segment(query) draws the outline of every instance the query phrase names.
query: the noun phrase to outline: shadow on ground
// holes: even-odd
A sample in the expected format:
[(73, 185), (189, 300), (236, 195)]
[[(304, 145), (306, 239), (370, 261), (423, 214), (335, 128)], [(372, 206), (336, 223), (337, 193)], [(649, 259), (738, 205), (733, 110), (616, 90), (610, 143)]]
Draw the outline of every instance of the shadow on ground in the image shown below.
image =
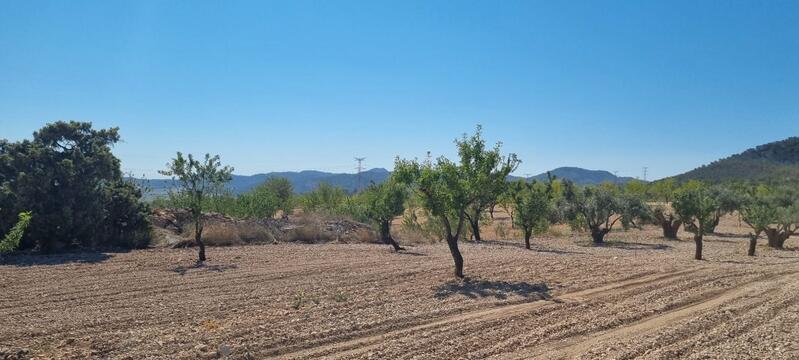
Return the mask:
[(484, 245), (501, 246), (518, 248), (527, 251), (542, 252), (546, 253), (561, 254), (585, 254), (584, 252), (563, 250), (546, 247), (535, 243), (531, 243), (531, 249), (527, 250), (523, 244), (523, 240), (519, 240), (519, 243), (509, 241), (493, 240), (482, 240), (478, 242), (472, 241), (468, 243), (478, 245)]
[(222, 272), (227, 270), (236, 269), (239, 267), (234, 264), (228, 264), (210, 265), (202, 263), (198, 263), (190, 266), (178, 266), (172, 270), (182, 276), (188, 273), (203, 272)]
[(546, 284), (540, 283), (532, 284), (525, 282), (513, 282), (495, 281), (472, 279), (467, 279), (460, 281), (452, 281), (442, 285), (436, 289), (435, 298), (442, 299), (456, 295), (461, 295), (472, 299), (483, 298), (494, 298), (502, 300), (514, 295), (527, 298), (546, 299), (551, 297), (549, 293), (550, 289)]
[(583, 243), (578, 243), (579, 246), (586, 247), (601, 247), (617, 249), (628, 250), (666, 250), (671, 248), (671, 245), (663, 244), (658, 244), (640, 243), (634, 242), (612, 241), (607, 241), (603, 243), (595, 243), (591, 242)]
[(112, 255), (100, 252), (77, 252), (73, 253), (50, 254), (22, 253), (17, 253), (4, 256), (0, 258), (0, 265), (7, 265), (23, 267), (45, 265), (80, 264), (93, 264), (102, 262), (111, 258)]

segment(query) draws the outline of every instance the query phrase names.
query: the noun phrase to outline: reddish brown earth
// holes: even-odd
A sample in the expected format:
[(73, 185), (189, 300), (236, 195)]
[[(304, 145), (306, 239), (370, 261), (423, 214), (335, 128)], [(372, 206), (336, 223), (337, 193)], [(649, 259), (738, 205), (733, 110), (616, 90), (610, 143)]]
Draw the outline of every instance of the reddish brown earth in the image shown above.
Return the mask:
[(657, 228), (610, 233), (606, 247), (592, 247), (584, 235), (536, 238), (533, 251), (524, 250), (519, 240), (462, 244), (468, 280), (453, 280), (450, 255), (443, 244), (415, 246), (403, 254), (392, 253), (388, 246), (364, 244), (287, 244), (210, 248), (206, 267), (192, 268), (196, 254), (194, 249), (154, 249), (125, 253), (9, 257), (0, 268), (0, 353), (38, 358), (185, 359), (226, 357), (233, 359), (288, 358), (417, 359), (528, 359), (532, 358), (625, 359), (635, 358), (656, 359), (799, 359), (799, 253), (758, 247), (758, 257), (746, 257), (745, 228), (727, 218), (718, 235), (707, 237), (704, 261), (692, 261), (693, 245), (689, 235), (681, 232), (682, 242), (660, 239)]

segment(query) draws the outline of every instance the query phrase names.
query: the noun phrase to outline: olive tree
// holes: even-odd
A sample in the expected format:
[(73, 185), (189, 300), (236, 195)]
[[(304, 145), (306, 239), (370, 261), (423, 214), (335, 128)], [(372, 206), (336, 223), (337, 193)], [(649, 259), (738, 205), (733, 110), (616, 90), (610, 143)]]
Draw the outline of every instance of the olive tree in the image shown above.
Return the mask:
[(768, 225), (763, 228), (768, 240), (768, 246), (777, 249), (782, 249), (786, 240), (799, 231), (799, 195), (794, 187), (783, 186), (774, 188), (767, 192), (762, 206), (769, 206), (773, 208), (773, 213)]
[(530, 250), (530, 239), (534, 231), (541, 232), (545, 231), (549, 225), (549, 218), (553, 208), (553, 200), (551, 187), (539, 182), (535, 182), (529, 183), (525, 181), (515, 182), (514, 187), (520, 190), (514, 194), (513, 201), (513, 208), (515, 208), (516, 214), (515, 223), (523, 230), (525, 245), (526, 249)]
[(695, 247), (695, 260), (702, 260), (703, 236), (710, 231), (719, 208), (719, 204), (707, 187), (701, 186), (697, 186), (684, 189), (678, 192), (673, 203), (674, 210), (682, 220), (686, 230), (694, 234)]
[(742, 200), (740, 194), (732, 189), (731, 187), (723, 185), (716, 185), (709, 188), (710, 194), (716, 201), (718, 205), (711, 219), (707, 226), (708, 233), (714, 233), (721, 219), (724, 215), (731, 214), (740, 209)]
[(516, 155), (512, 153), (505, 157), (501, 155), (501, 143), (497, 143), (493, 148), (487, 148), (485, 140), (481, 136), (482, 128), (478, 124), (475, 134), (471, 136), (464, 135), (461, 139), (455, 141), (460, 159), (460, 172), (472, 200), (465, 214), (475, 241), (481, 241), (480, 221), (485, 212), (493, 207), (507, 187), (506, 177), (519, 166), (520, 162)]
[(223, 186), (232, 179), (232, 167), (222, 166), (219, 155), (211, 156), (207, 153), (203, 160), (197, 160), (190, 154), (185, 158), (181, 152), (177, 152), (176, 157), (166, 165), (167, 169), (158, 172), (163, 175), (172, 177), (179, 186), (178, 191), (186, 197), (195, 227), (195, 241), (199, 248), (198, 263), (206, 262), (205, 247), (202, 241), (203, 223), (202, 214), (203, 202), (208, 193)]
[(393, 239), (391, 233), (391, 224), (394, 218), (403, 214), (405, 209), (405, 202), (408, 197), (407, 187), (390, 178), (389, 180), (380, 184), (372, 184), (358, 195), (360, 202), (364, 206), (363, 213), (364, 217), (377, 224), (380, 237), (383, 242), (392, 246), (395, 251), (405, 250)]
[(587, 228), (590, 232), (594, 243), (599, 244), (604, 243), (604, 238), (613, 228), (617, 223), (621, 223), (624, 228), (637, 227), (640, 220), (648, 219), (648, 210), (640, 198), (627, 194), (619, 194), (616, 187), (611, 185), (576, 187), (568, 181), (564, 194), (565, 206), (565, 216), (579, 227)]
[(766, 229), (778, 219), (778, 210), (773, 201), (773, 197), (770, 190), (764, 186), (759, 186), (748, 191), (741, 206), (740, 211), (741, 218), (752, 230), (749, 235), (749, 245), (747, 254), (754, 257), (756, 250), (757, 240), (761, 233), (765, 232)]
[(664, 238), (673, 240), (678, 238), (677, 234), (682, 224), (682, 222), (671, 206), (671, 202), (677, 190), (676, 182), (673, 178), (669, 178), (650, 184), (648, 193), (655, 202), (649, 203), (651, 210), (653, 224), (661, 227)]

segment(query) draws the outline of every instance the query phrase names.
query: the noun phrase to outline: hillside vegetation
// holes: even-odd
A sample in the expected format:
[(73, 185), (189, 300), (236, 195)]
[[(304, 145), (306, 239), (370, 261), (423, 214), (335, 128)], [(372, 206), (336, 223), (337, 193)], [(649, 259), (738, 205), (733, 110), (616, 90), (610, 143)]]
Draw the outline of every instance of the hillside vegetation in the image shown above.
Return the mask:
[(734, 181), (764, 181), (768, 180), (781, 182), (799, 177), (799, 137), (791, 137), (784, 140), (761, 145), (723, 159), (719, 160), (674, 177), (679, 181), (697, 180), (716, 183)]

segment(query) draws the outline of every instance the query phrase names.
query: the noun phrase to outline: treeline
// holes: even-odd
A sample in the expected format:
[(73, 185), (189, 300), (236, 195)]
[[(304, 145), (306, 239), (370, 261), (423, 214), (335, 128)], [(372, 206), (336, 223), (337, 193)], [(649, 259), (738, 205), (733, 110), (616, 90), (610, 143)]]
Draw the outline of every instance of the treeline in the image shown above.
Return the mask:
[[(453, 161), (445, 157), (423, 160), (397, 158), (391, 178), (380, 184), (372, 184), (354, 195), (325, 183), (303, 195), (296, 195), (288, 179), (271, 178), (247, 193), (234, 195), (225, 191), (225, 184), (231, 180), (233, 169), (223, 165), (219, 156), (195, 157), (178, 153), (161, 173), (172, 178), (178, 186), (167, 196), (154, 201), (152, 206), (190, 209), (194, 222), (194, 237), (199, 249), (199, 261), (205, 261), (202, 213), (212, 211), (238, 218), (265, 218), (291, 215), (295, 210), (347, 217), (374, 225), (382, 241), (399, 251), (404, 250), (392, 236), (391, 226), (394, 219), (402, 215), (403, 225), (446, 242), (454, 262), (456, 276), (463, 277), (464, 260), (458, 242), (466, 239), (481, 240), (483, 227), (498, 206), (510, 214), (512, 226), (522, 232), (526, 248), (530, 249), (533, 235), (544, 233), (552, 224), (569, 224), (572, 229), (587, 232), (594, 243), (601, 244), (615, 228), (632, 229), (650, 223), (661, 226), (665, 238), (676, 239), (681, 228), (691, 233), (696, 244), (695, 259), (702, 259), (702, 237), (714, 232), (722, 216), (735, 213), (751, 227), (749, 255), (754, 255), (758, 238), (764, 234), (770, 247), (782, 248), (786, 240), (799, 231), (799, 192), (795, 186), (776, 183), (711, 185), (694, 180), (679, 184), (674, 178), (651, 183), (632, 181), (622, 185), (609, 183), (583, 187), (550, 175), (546, 181), (505, 180), (522, 162), (514, 153), (503, 154), (501, 143), (489, 146), (482, 137), (479, 125), (475, 132), (455, 140), (458, 158)], [(10, 235), (0, 245), (0, 250), (33, 249), (47, 252), (74, 247), (145, 247), (150, 242), (149, 206), (142, 201), (140, 189), (122, 178), (118, 160), (110, 149), (119, 140), (118, 129), (94, 130), (89, 123), (57, 122), (37, 131), (32, 139), (18, 142), (0, 141), (0, 233)]]

